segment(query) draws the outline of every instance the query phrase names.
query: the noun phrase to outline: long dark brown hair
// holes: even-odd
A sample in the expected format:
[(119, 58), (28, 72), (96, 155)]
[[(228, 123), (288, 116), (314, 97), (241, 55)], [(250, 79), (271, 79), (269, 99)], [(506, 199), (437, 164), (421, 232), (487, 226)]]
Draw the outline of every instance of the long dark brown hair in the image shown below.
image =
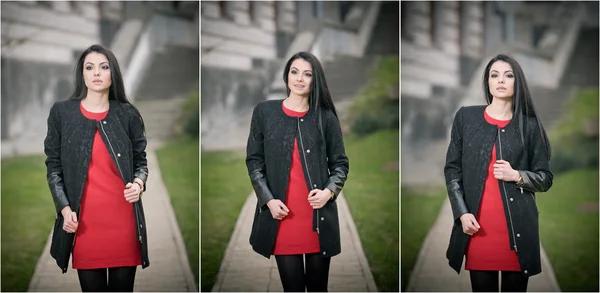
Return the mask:
[(127, 98), (124, 87), (124, 83), (118, 62), (113, 53), (108, 49), (96, 44), (89, 47), (81, 54), (75, 67), (75, 89), (69, 99), (79, 100), (83, 99), (87, 94), (88, 89), (85, 83), (83, 75), (84, 60), (89, 53), (94, 52), (102, 54), (108, 59), (111, 76), (111, 85), (109, 91), (109, 100), (113, 100), (118, 101), (119, 108), (123, 104), (129, 104), (134, 109), (135, 115), (137, 115), (141, 121), (143, 130), (145, 131), (144, 123), (141, 115), (137, 108), (131, 104)]
[(490, 60), (485, 69), (483, 76), (483, 84), (486, 101), (488, 105), (492, 103), (493, 97), (490, 91), (489, 84), (489, 74), (491, 67), (495, 62), (500, 61), (508, 63), (512, 68), (515, 78), (513, 100), (512, 109), (513, 117), (517, 122), (523, 145), (525, 145), (523, 123), (526, 117), (535, 117), (540, 131), (542, 135), (542, 139), (548, 155), (548, 161), (551, 155), (551, 150), (548, 138), (545, 130), (536, 112), (530, 93), (523, 70), (516, 60), (506, 55), (500, 54)]

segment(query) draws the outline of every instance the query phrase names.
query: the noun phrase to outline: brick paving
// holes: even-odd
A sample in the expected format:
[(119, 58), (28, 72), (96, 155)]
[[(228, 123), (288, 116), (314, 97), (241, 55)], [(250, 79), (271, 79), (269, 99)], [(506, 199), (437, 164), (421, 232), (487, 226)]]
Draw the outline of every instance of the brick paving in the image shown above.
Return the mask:
[[(464, 261), (463, 268), (459, 275), (449, 266), (445, 255), (451, 231), (453, 218), (449, 201), (446, 199), (438, 218), (425, 240), (407, 286), (406, 291), (419, 292), (471, 292), (470, 280), (468, 271), (464, 271)], [(551, 265), (542, 246), (541, 251), (542, 273), (534, 276), (529, 279), (528, 292), (561, 292)]]
[[(150, 145), (147, 151), (149, 174), (147, 189), (143, 196), (147, 230), (150, 266), (143, 270), (138, 266), (134, 291), (142, 292), (149, 291), (174, 292), (191, 291), (198, 291), (189, 263), (182, 237), (170, 202), (168, 193), (162, 179), (155, 154)], [(48, 240), (40, 258), (29, 286), (29, 291), (42, 291), (67, 292), (81, 291), (76, 271), (70, 265), (67, 273), (63, 275), (49, 253), (50, 242)]]
[[(249, 239), (257, 197), (252, 193), (247, 199), (242, 209), (220, 267), (216, 282), (212, 291), (241, 292), (283, 292), (274, 256), (268, 259), (254, 252), (249, 243)], [(337, 199), (338, 210), (340, 221), (342, 253), (332, 258), (330, 267), (328, 291), (335, 292), (369, 292), (377, 290), (351, 215), (343, 195)]]

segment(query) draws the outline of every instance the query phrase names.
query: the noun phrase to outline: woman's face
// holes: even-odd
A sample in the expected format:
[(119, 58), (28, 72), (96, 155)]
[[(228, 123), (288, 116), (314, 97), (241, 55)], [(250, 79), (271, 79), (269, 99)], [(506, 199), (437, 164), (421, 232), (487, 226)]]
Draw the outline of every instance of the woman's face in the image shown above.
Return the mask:
[(88, 89), (94, 91), (99, 92), (103, 92), (108, 90), (112, 84), (110, 68), (108, 60), (106, 56), (100, 53), (95, 52), (91, 52), (85, 57), (84, 62), (83, 70), (84, 82)]
[(491, 67), (489, 73), (488, 85), (489, 85), (490, 92), (494, 98), (505, 99), (512, 99), (514, 92), (514, 87), (515, 79), (513, 71), (511, 66), (507, 62), (501, 61), (496, 61)]
[(311, 64), (302, 58), (298, 58), (293, 61), (290, 67), (290, 71), (288, 73), (288, 86), (292, 93), (296, 95), (304, 97), (310, 95), (310, 89), (312, 78), (312, 68)]

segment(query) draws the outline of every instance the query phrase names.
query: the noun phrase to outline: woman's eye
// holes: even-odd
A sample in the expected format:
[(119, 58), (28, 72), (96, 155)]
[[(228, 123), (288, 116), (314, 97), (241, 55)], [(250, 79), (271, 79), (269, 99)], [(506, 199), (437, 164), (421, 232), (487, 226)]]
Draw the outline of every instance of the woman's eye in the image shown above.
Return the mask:
[(86, 66), (85, 70), (86, 68), (86, 70), (90, 70), (93, 68), (90, 66)]
[(102, 67), (102, 69), (107, 70), (109, 69), (109, 66), (105, 65)]
[(292, 74), (296, 74), (298, 73), (294, 70), (292, 70), (291, 72)]
[(307, 77), (311, 77), (313, 75), (311, 74), (306, 74)]
[(513, 78), (513, 75), (507, 75), (508, 78)]
[(498, 76), (496, 74), (492, 74), (491, 76), (492, 78), (496, 78)]

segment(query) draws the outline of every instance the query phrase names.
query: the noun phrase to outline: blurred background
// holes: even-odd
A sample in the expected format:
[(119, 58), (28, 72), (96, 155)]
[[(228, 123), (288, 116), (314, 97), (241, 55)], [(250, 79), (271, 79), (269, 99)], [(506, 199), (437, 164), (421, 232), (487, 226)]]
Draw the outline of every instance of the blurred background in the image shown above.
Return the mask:
[[(538, 195), (541, 240), (555, 271), (561, 289), (565, 291), (598, 291), (598, 106), (599, 55), (598, 34), (598, 2), (535, 1), (485, 2), (476, 1), (462, 2), (454, 1), (434, 2), (401, 2), (401, 32), (402, 170), (402, 278), (404, 290), (415, 264), (420, 249), (429, 229), (434, 223), (447, 196), (443, 171), (451, 126), (456, 111), (462, 106), (486, 104), (482, 85), (484, 69), (488, 61), (499, 53), (508, 54), (519, 62), (525, 74), (537, 112), (551, 140), (552, 150), (551, 168), (555, 175), (554, 185), (550, 191)], [(441, 239), (441, 249), (446, 249), (448, 239)], [(448, 231), (452, 224), (449, 218)]]
[(209, 291), (213, 288), (225, 250), (242, 207), (252, 190), (245, 163), (245, 149), (252, 110), (259, 101), (286, 98), (286, 88), (282, 78), (285, 62), (298, 51), (310, 51), (321, 61), (332, 97), (340, 116), (347, 153), (350, 160), (350, 173), (343, 192), (355, 221), (361, 241), (378, 289), (382, 291), (398, 291), (398, 253), (399, 123), (399, 2), (315, 1), (202, 1), (201, 6), (201, 164), (202, 174), (201, 193), (202, 291)]
[[(74, 68), (81, 53), (93, 44), (103, 45), (115, 54), (121, 69), (128, 98), (140, 111), (144, 119), (149, 146), (148, 151), (156, 152), (162, 176), (168, 191), (189, 254), (189, 259), (198, 284), (198, 256), (199, 100), (199, 2), (175, 1), (53, 1), (2, 1), (1, 6), (1, 84), (2, 218), (2, 291), (25, 291), (53, 224), (54, 219), (53, 204), (46, 180), (43, 150), (43, 143), (47, 129), (46, 121), (50, 108), (54, 102), (68, 99), (74, 88)], [(149, 200), (145, 205), (152, 205)]]

